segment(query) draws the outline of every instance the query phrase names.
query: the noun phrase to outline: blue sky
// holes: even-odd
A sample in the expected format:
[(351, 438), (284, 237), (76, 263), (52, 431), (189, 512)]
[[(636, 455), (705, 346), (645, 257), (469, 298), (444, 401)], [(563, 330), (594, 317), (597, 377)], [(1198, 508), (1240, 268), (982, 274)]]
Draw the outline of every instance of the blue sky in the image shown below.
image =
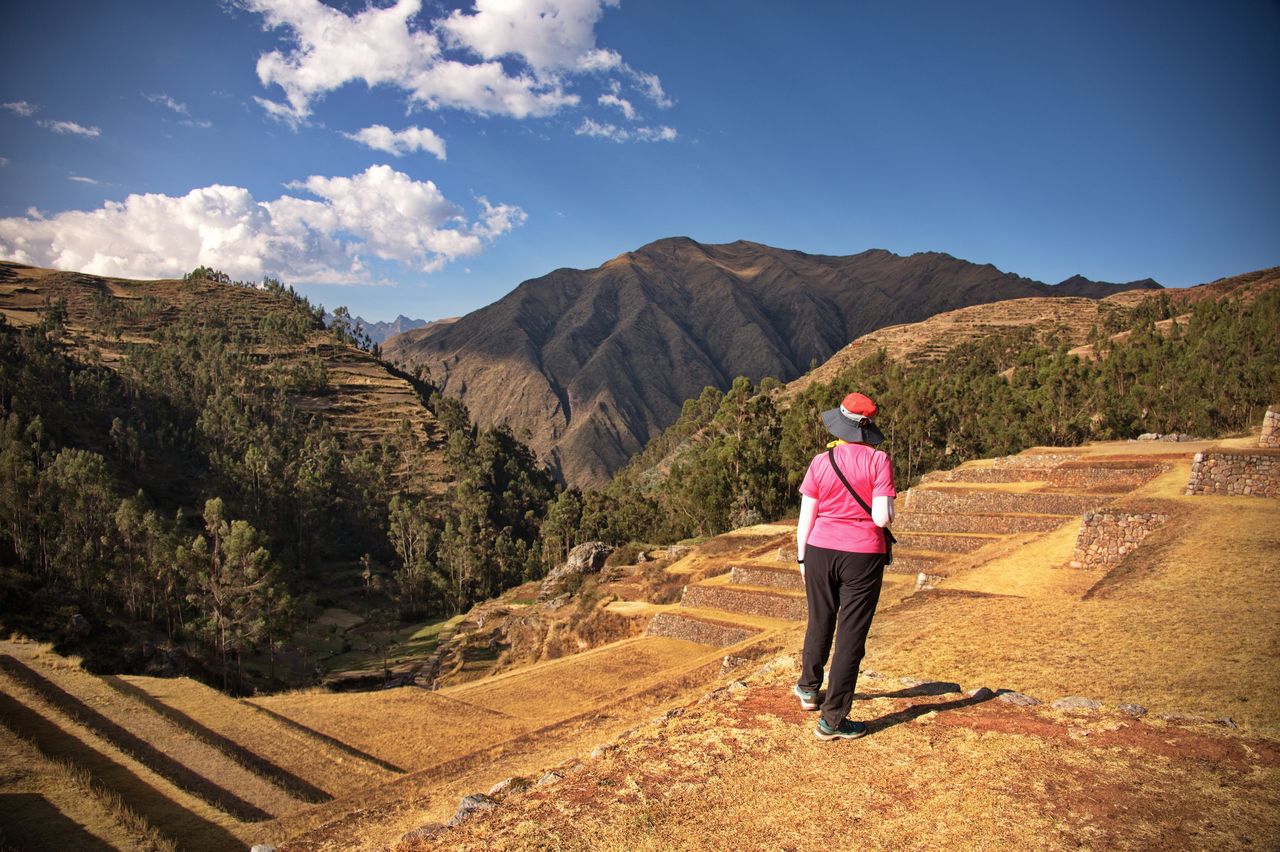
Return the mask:
[(682, 234), (706, 243), (746, 239), (815, 253), (848, 254), (879, 246), (903, 254), (934, 249), (1053, 283), (1076, 273), (1112, 282), (1147, 277), (1178, 287), (1280, 263), (1280, 5), (1271, 3), (818, 3), (481, 0), (466, 4), (269, 0), (92, 2), (5, 3), (0, 22), (7, 35), (0, 82), (0, 256), (106, 274), (160, 278), (206, 263), (245, 279), (275, 274), (331, 308), (342, 303), (369, 319), (457, 316), (499, 298), (520, 282), (563, 266), (592, 267), (655, 239)]

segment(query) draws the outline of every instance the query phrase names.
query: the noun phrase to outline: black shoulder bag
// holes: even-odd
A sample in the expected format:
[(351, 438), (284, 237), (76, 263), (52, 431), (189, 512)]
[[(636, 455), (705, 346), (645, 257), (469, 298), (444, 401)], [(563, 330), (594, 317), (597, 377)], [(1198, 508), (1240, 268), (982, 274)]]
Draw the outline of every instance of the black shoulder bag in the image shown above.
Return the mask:
[[(844, 486), (868, 515), (872, 517), (872, 508), (858, 494), (852, 487), (836, 463), (833, 448), (828, 449), (829, 460), (834, 471)], [(893, 559), (892, 548), (896, 540), (889, 527), (883, 527), (885, 543), (885, 565), (891, 564)]]

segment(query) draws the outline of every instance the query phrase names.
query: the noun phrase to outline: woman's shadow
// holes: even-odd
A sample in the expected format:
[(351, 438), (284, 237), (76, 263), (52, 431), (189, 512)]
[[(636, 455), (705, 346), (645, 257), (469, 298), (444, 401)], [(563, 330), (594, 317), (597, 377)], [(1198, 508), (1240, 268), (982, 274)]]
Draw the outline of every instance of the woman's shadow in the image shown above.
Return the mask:
[[(948, 711), (976, 705), (990, 700), (1009, 690), (992, 691), (984, 688), (977, 691), (974, 695), (936, 703), (917, 704), (865, 722), (868, 734), (873, 734), (899, 724), (910, 722), (926, 714)], [(933, 697), (958, 693), (964, 695), (959, 684), (948, 682), (926, 682), (890, 692), (855, 693), (855, 700), (868, 700), (882, 698), (894, 699), (924, 697)]]

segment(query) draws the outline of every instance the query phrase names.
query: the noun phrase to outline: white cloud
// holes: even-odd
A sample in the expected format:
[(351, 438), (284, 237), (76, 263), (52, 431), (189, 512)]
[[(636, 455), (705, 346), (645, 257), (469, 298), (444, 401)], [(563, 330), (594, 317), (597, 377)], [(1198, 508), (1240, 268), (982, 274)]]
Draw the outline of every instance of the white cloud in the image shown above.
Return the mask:
[(7, 166), (9, 162), (10, 162), (8, 158), (4, 157), (0, 157), (0, 167)]
[(98, 127), (87, 127), (71, 121), (57, 121), (43, 120), (38, 122), (40, 126), (59, 134), (68, 135), (77, 135), (89, 138), (97, 138), (101, 132)]
[(177, 101), (170, 96), (164, 93), (156, 93), (154, 94), (144, 94), (144, 98), (152, 103), (160, 105), (174, 112), (184, 116), (190, 116), (189, 107), (185, 104)]
[(356, 133), (342, 133), (348, 138), (361, 143), (370, 148), (388, 153), (397, 157), (416, 151), (428, 151), (442, 161), (446, 160), (446, 147), (444, 142), (433, 130), (413, 126), (400, 131), (393, 131), (380, 123), (362, 129)]
[(672, 141), (678, 138), (678, 132), (670, 126), (627, 128), (610, 123), (600, 123), (586, 117), (575, 131), (576, 135), (607, 139), (616, 142), (640, 141), (645, 142)]
[(263, 86), (280, 86), (284, 99), (254, 98), (272, 117), (296, 126), (307, 122), (316, 100), (348, 83), (361, 82), (370, 87), (385, 85), (405, 91), (411, 105), (517, 118), (544, 117), (580, 104), (582, 97), (566, 89), (570, 76), (585, 74), (620, 74), (661, 107), (670, 105), (657, 76), (632, 70), (617, 52), (596, 46), (594, 30), (606, 6), (617, 6), (617, 0), (476, 0), (473, 11), (456, 10), (441, 18), (421, 23), (422, 0), (397, 0), (384, 8), (371, 5), (351, 16), (315, 0), (240, 0), (245, 7), (262, 15), (265, 28), (282, 31), (284, 47), (260, 55), (256, 71)]
[(635, 108), (629, 101), (614, 94), (605, 94), (598, 97), (598, 103), (605, 106), (612, 106), (618, 108), (628, 120), (635, 120), (637, 116)]
[(349, 177), (312, 176), (289, 186), (304, 194), (287, 194), (270, 201), (257, 201), (246, 188), (218, 185), (195, 189), (183, 196), (134, 193), (121, 202), (109, 201), (97, 210), (63, 212), (46, 218), (33, 209), (24, 217), (0, 218), (0, 256), (26, 263), (106, 275), (145, 277), (178, 275), (200, 264), (221, 269), (236, 278), (254, 280), (271, 273), (292, 282), (371, 283), (367, 260), (371, 256), (430, 273), (456, 259), (480, 254), (490, 241), (524, 222), (526, 216), (518, 207), (478, 199), (480, 209), (473, 222), (430, 181), (416, 181), (384, 164)]
[(29, 117), (35, 114), (41, 108), (26, 101), (17, 101), (0, 104), (0, 108), (4, 108), (24, 117)]
[(590, 73), (598, 73), (610, 71), (620, 68), (624, 65), (621, 55), (612, 50), (598, 48), (588, 51), (579, 57), (576, 64), (579, 71)]
[(673, 100), (667, 95), (658, 76), (654, 74), (637, 71), (627, 66), (626, 71), (633, 81), (648, 98), (661, 108), (670, 108), (674, 104)]
[(93, 185), (98, 184), (98, 181), (89, 177), (77, 175), (69, 175), (68, 180), (75, 182)]
[(447, 18), (437, 22), (451, 45), (469, 49), (484, 59), (496, 59), (507, 56), (520, 57), (538, 74), (574, 68), (585, 56), (597, 54), (594, 27), (603, 14), (602, 3), (597, 0), (475, 0), (473, 15), (457, 9)]
[(162, 106), (183, 117), (179, 122), (184, 126), (205, 129), (212, 127), (212, 122), (205, 119), (197, 119), (193, 117), (187, 104), (178, 101), (164, 93), (155, 93), (153, 94), (144, 94), (143, 97), (150, 102)]

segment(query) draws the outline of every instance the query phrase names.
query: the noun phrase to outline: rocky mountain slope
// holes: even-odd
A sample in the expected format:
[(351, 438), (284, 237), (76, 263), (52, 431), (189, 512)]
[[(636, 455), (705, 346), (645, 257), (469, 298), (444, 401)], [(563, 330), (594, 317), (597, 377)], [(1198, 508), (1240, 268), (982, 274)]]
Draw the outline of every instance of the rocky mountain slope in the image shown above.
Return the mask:
[(1095, 296), (1120, 289), (1159, 287), (1152, 281), (1113, 286), (1075, 277), (1056, 287), (935, 252), (903, 257), (878, 249), (851, 256), (817, 256), (743, 241), (722, 245), (704, 245), (687, 238), (670, 238), (628, 252), (593, 270), (561, 269), (520, 285), (504, 298), (453, 323), (399, 335), (385, 346), (386, 356), (408, 367), (423, 365), (443, 391), (464, 401), (480, 424), (508, 423), (519, 433), (528, 428), (528, 442), (571, 485), (600, 485), (679, 414), (683, 403), (709, 385), (725, 389), (736, 375), (792, 380), (858, 336), (887, 325), (919, 321), (940, 312), (974, 304), (1036, 296)]

